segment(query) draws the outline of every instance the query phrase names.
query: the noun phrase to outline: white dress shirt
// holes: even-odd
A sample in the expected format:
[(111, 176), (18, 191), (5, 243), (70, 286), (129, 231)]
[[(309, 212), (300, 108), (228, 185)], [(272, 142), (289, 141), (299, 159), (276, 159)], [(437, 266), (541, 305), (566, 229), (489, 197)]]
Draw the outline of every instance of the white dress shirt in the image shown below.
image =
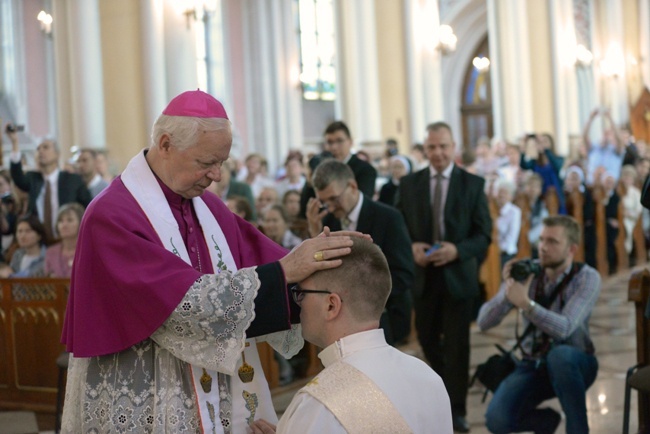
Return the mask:
[(522, 214), (520, 208), (509, 202), (501, 208), (496, 222), (498, 233), (498, 244), (501, 252), (511, 255), (515, 255), (518, 251), (518, 243), (521, 226), (521, 216)]

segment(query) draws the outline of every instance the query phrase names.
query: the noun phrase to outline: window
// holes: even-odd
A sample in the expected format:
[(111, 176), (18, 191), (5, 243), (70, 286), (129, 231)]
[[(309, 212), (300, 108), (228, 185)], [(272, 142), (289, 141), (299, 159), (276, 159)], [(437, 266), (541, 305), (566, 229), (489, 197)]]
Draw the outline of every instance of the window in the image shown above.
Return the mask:
[(301, 67), (300, 78), (303, 90), (303, 98), (307, 100), (320, 100), (331, 101), (336, 99), (336, 71), (334, 62), (336, 51), (334, 28), (334, 13), (332, 0), (298, 0), (298, 33), (300, 37)]

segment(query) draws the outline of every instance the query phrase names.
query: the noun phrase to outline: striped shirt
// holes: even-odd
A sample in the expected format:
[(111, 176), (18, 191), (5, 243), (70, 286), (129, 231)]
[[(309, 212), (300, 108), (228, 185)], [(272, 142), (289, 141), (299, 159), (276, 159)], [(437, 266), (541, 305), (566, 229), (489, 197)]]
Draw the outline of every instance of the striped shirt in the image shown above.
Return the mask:
[[(594, 353), (594, 347), (589, 334), (589, 321), (591, 313), (600, 293), (601, 287), (601, 280), (597, 270), (585, 264), (582, 269), (574, 276), (563, 291), (555, 299), (548, 310), (537, 303), (531, 311), (523, 314), (523, 331), (531, 321), (536, 326), (534, 331), (527, 336), (522, 343), (522, 347), (525, 354), (530, 354), (535, 339), (539, 342), (543, 333), (547, 334), (555, 344), (564, 343), (581, 349), (588, 353)], [(499, 324), (509, 311), (515, 307), (505, 296), (505, 283), (502, 284), (497, 295), (483, 305), (479, 312), (477, 323), (481, 330), (486, 330)], [(547, 297), (551, 295), (554, 289), (571, 270), (572, 263), (555, 281), (548, 281), (545, 272), (533, 279), (528, 290), (529, 299), (534, 299), (538, 279), (544, 279), (544, 292)]]

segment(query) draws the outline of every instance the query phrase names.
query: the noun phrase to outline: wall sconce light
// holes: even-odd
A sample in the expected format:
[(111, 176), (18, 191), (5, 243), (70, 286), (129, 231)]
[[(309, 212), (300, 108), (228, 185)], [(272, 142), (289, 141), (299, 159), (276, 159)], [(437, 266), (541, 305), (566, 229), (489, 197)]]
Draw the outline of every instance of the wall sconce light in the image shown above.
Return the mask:
[(479, 73), (487, 72), (488, 71), (490, 66), (490, 62), (489, 58), (485, 57), (474, 57), (472, 63)]
[(576, 47), (575, 53), (576, 61), (576, 65), (581, 67), (585, 67), (585, 68), (590, 66), (593, 60), (593, 56), (592, 52), (583, 45), (579, 43)]
[(213, 13), (217, 8), (218, 4), (218, 0), (185, 0), (184, 5), (182, 12), (185, 16), (187, 29), (189, 30), (192, 20), (196, 21), (200, 17), (205, 17), (205, 15)]
[(40, 26), (41, 30), (46, 36), (51, 37), (52, 29), (53, 17), (49, 14), (42, 10), (41, 10), (37, 16), (37, 20), (40, 22)]
[(611, 43), (608, 48), (604, 58), (600, 62), (600, 69), (602, 74), (608, 77), (616, 78), (623, 74), (625, 64), (625, 60), (622, 51), (618, 45), (614, 43)]
[(457, 38), (452, 29), (450, 25), (441, 25), (439, 28), (438, 43), (437, 47), (444, 55), (454, 52), (456, 48)]

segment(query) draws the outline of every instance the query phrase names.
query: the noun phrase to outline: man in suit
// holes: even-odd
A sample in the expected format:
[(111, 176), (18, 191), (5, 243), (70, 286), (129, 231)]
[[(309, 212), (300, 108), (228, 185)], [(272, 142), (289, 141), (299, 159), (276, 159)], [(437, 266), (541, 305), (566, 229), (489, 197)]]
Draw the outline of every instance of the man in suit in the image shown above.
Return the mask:
[(411, 243), (403, 217), (396, 209), (374, 201), (360, 190), (350, 167), (344, 163), (333, 159), (327, 159), (320, 164), (314, 172), (312, 179), (317, 197), (310, 199), (307, 206), (307, 216), (309, 227), (309, 232), (312, 237), (321, 233), (324, 225), (333, 230), (354, 230), (368, 234), (372, 237), (374, 243), (380, 247), (387, 259), (392, 279), (392, 289), (380, 322), (380, 327), (384, 329), (387, 342), (392, 345), (403, 341), (408, 335), (410, 331), (412, 303), (410, 291), (413, 285), (414, 269)]
[(469, 426), (465, 418), (469, 370), (469, 331), (471, 319), (472, 303), (479, 291), (478, 279), (479, 259), (484, 257), (490, 243), (492, 226), (486, 197), (483, 190), (484, 180), (456, 166), (453, 161), (456, 148), (450, 127), (444, 121), (428, 125), (424, 149), (430, 163), (429, 167), (401, 179), (397, 202), (397, 206), (404, 216), (412, 241), (412, 250), (416, 265), (416, 283), (414, 289), (415, 322), (419, 340), (425, 355), (433, 369), (442, 377), (449, 393), (452, 407), (454, 430), (461, 432), (469, 432)]
[(109, 183), (98, 173), (96, 163), (98, 153), (96, 150), (89, 148), (80, 149), (77, 159), (77, 171), (86, 184), (92, 198), (96, 197), (101, 191), (108, 187)]
[[(341, 121), (336, 121), (328, 125), (324, 133), (324, 147), (325, 153), (331, 154), (335, 159), (346, 164), (351, 168), (359, 190), (371, 199), (374, 195), (377, 172), (373, 166), (367, 162), (362, 160), (355, 155), (351, 153), (353, 143), (348, 125)], [(308, 199), (314, 197), (313, 187), (309, 184), (305, 184), (301, 196), (301, 211), (300, 215), (306, 217), (306, 204)]]
[(17, 138), (13, 132), (10, 136), (12, 143), (12, 149), (10, 171), (13, 180), (17, 187), (28, 193), (28, 213), (37, 215), (44, 224), (48, 243), (54, 239), (57, 212), (59, 207), (67, 203), (76, 202), (86, 207), (92, 198), (83, 180), (79, 175), (59, 170), (59, 161), (60, 153), (57, 143), (53, 140), (44, 140), (37, 148), (36, 155), (37, 171), (24, 172)]

